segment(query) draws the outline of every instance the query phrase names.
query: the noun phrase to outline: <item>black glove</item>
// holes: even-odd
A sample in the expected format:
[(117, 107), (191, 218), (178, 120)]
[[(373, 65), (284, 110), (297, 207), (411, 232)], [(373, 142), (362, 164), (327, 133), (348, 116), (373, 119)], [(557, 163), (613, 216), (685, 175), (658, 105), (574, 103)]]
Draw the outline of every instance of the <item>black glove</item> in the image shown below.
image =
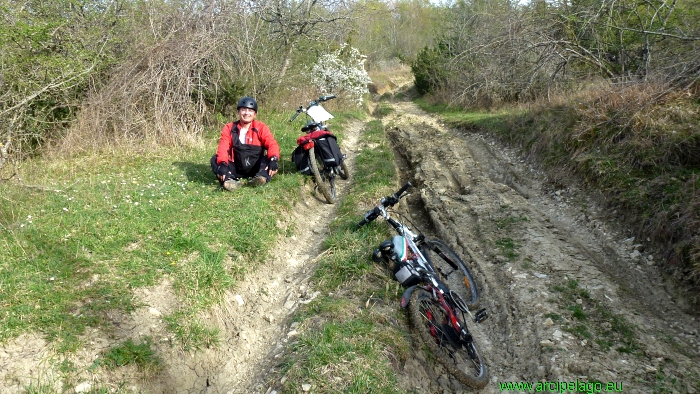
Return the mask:
[(224, 175), (228, 174), (230, 171), (229, 172), (228, 162), (224, 162), (220, 164), (218, 169), (219, 175), (223, 176)]
[(269, 171), (277, 171), (278, 169), (278, 158), (275, 156), (273, 156), (270, 160), (269, 166), (268, 167)]

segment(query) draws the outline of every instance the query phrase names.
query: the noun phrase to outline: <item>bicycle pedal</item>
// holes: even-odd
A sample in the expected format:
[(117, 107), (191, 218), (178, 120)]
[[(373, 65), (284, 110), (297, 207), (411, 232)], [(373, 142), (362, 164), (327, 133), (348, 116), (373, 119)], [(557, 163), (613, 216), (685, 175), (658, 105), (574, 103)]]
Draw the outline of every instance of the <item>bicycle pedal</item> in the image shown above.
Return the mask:
[(487, 313), (485, 308), (481, 309), (482, 310), (477, 311), (474, 318), (477, 323), (480, 323), (487, 319), (488, 317)]

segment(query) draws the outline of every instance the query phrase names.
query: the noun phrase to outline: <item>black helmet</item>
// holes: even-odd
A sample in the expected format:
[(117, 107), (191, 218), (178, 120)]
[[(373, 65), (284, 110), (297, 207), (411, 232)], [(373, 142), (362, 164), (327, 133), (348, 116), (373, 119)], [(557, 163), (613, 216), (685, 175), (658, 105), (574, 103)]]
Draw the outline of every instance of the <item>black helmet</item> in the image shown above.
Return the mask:
[(256, 100), (251, 97), (246, 97), (241, 98), (238, 102), (237, 109), (237, 110), (241, 108), (241, 107), (253, 109), (256, 112), (258, 112), (258, 106)]

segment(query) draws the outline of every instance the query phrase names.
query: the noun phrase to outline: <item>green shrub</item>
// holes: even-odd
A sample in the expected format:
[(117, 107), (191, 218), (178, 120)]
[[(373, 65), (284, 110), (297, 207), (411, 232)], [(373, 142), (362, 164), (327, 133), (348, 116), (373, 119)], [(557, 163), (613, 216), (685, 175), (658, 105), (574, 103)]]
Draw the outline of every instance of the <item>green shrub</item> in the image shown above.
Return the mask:
[(447, 73), (445, 65), (450, 56), (446, 45), (442, 43), (435, 48), (426, 47), (418, 54), (416, 59), (411, 66), (412, 71), (414, 75), (416, 90), (423, 95), (434, 91), (445, 83), (447, 78)]

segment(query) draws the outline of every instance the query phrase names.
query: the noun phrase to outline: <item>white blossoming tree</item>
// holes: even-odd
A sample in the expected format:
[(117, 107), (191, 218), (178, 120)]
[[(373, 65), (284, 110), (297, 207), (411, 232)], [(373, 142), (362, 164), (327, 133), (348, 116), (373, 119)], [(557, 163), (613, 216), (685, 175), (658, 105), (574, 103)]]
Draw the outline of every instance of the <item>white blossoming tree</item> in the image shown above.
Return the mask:
[(311, 74), (311, 80), (323, 94), (336, 93), (343, 92), (359, 105), (363, 103), (363, 95), (368, 93), (368, 85), (371, 80), (364, 67), (366, 56), (360, 54), (359, 50), (344, 43), (339, 49), (331, 53), (320, 56), (316, 64), (312, 67)]

